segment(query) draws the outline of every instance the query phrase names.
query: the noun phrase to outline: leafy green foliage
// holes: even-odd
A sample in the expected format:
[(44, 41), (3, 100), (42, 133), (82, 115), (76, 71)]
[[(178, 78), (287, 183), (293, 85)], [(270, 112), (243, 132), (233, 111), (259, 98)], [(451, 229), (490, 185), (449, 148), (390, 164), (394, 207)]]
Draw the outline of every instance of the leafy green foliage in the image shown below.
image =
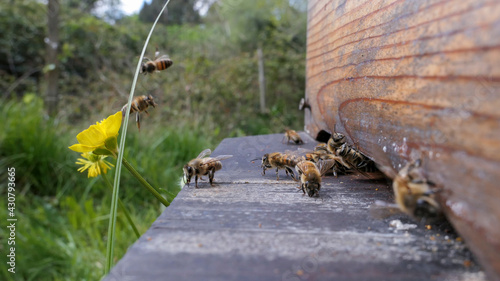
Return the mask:
[[(2, 33), (0, 41), (0, 89), (2, 89), (2, 94), (9, 96), (14, 94), (16, 89), (17, 93), (32, 92), (36, 90), (36, 81), (40, 76), (43, 66), (43, 55), (45, 51), (44, 37), (45, 29), (44, 23), (46, 22), (43, 10), (45, 7), (40, 3), (27, 0), (21, 0), (13, 4), (3, 0), (0, 4), (0, 29)], [(25, 79), (19, 79), (24, 75)]]
[[(191, 23), (200, 23), (200, 16), (196, 10), (195, 11), (195, 6), (198, 0), (185, 0), (181, 1), (173, 1), (169, 3), (167, 12), (162, 15), (158, 23), (169, 24), (178, 24), (176, 25)], [(158, 14), (165, 2), (164, 0), (152, 0), (151, 3), (145, 2), (144, 1), (143, 6), (139, 13), (139, 18), (142, 22), (151, 23), (155, 20)]]

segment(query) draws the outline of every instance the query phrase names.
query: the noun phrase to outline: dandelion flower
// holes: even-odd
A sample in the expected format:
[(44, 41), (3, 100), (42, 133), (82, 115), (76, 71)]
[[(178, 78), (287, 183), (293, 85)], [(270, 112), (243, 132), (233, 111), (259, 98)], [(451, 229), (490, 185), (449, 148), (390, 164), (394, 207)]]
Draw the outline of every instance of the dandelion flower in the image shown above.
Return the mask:
[(74, 151), (83, 153), (84, 152), (91, 152), (99, 148), (110, 149), (106, 145), (112, 144), (116, 145), (116, 140), (119, 130), (121, 126), (122, 118), (122, 112), (120, 111), (115, 114), (108, 117), (108, 118), (96, 123), (97, 124), (91, 126), (77, 135), (77, 139), (79, 143), (71, 146), (69, 148)]
[(96, 177), (101, 174), (106, 174), (108, 169), (115, 166), (104, 159), (108, 156), (97, 155), (90, 152), (85, 152), (80, 155), (86, 159), (78, 158), (76, 164), (84, 165), (77, 170), (82, 173), (88, 169), (88, 177)]

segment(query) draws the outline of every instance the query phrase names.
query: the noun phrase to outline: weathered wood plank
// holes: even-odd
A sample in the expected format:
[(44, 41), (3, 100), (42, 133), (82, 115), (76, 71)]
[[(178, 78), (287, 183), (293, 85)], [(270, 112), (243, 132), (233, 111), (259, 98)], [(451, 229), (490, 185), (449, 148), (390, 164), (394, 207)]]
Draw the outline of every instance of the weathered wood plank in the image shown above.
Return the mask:
[(500, 35), (500, 1), (473, 0), (455, 1), (430, 0), (420, 1), (310, 0), (309, 5), (306, 98), (312, 109), (306, 111), (306, 131), (315, 137), (321, 130), (342, 132), (364, 152), (379, 162), (387, 162), (383, 157), (387, 157), (394, 168), (401, 168), (409, 159), (422, 158), (429, 179), (445, 189), (441, 195), (446, 214), (477, 255), (492, 279), (500, 281), (500, 184)]
[[(370, 181), (354, 176), (325, 177), (319, 198), (310, 198), (297, 191), (297, 184), (280, 171), (281, 180), (277, 182), (273, 171), (261, 176), (260, 161), (251, 162), (265, 153), (297, 148), (297, 146), (281, 144), (282, 135), (269, 135), (224, 140), (212, 155), (231, 154), (235, 157), (225, 160), (223, 169), (215, 174), (215, 186), (211, 187), (206, 181), (200, 183), (198, 189), (186, 186), (146, 233), (133, 245), (104, 280), (108, 281), (121, 280), (345, 280), (485, 280), (485, 276), (464, 244), (458, 240), (456, 235), (438, 227), (428, 230), (422, 225), (417, 226), (407, 216), (399, 214), (383, 219), (375, 219), (370, 214), (370, 207), (375, 200), (392, 201), (392, 193), (386, 181)], [(301, 147), (312, 148), (316, 143), (303, 132), (302, 137), (307, 143)], [(388, 226), (391, 220), (400, 220), (404, 226), (397, 228)]]

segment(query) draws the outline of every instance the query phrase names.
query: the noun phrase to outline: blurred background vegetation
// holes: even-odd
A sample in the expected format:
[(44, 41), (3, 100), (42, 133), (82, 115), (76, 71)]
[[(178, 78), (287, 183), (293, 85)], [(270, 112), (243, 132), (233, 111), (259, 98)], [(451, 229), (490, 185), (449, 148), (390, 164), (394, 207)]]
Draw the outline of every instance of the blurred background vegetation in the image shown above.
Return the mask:
[[(0, 104), (0, 133), (0, 194), (6, 199), (7, 167), (16, 167), (16, 212), (17, 217), (16, 266), (18, 272), (14, 275), (7, 272), (6, 262), (0, 264), (2, 280), (98, 280), (103, 272), (110, 200), (110, 193), (100, 178), (88, 179), (86, 174), (78, 173), (75, 162), (79, 155), (66, 148), (75, 143), (78, 132), (120, 110), (127, 100), (138, 58), (148, 32), (163, 4), (163, 0), (149, 0), (137, 14), (125, 15), (119, 10), (120, 0), (55, 1), (59, 9), (52, 9), (54, 1), (10, 0), (0, 2), (0, 87), (2, 94)], [(139, 133), (131, 117), (125, 156), (150, 182), (174, 194), (179, 191), (183, 165), (205, 148), (214, 149), (222, 138), (282, 132), (285, 127), (301, 130), (304, 116), (297, 109), (298, 102), (305, 92), (306, 0), (172, 0), (155, 31), (146, 55), (153, 58), (156, 47), (175, 62), (167, 71), (139, 77), (136, 95), (152, 94), (159, 106), (142, 119)], [(160, 204), (124, 171), (120, 196), (130, 210), (142, 234), (161, 212)], [(117, 228), (116, 261), (137, 238), (119, 213)], [(263, 52), (265, 104), (260, 102), (258, 48)], [(0, 229), (0, 253), (6, 253), (6, 227)], [(8, 203), (5, 199), (0, 201), (0, 221), (6, 221)], [(114, 171), (106, 176), (111, 179)]]

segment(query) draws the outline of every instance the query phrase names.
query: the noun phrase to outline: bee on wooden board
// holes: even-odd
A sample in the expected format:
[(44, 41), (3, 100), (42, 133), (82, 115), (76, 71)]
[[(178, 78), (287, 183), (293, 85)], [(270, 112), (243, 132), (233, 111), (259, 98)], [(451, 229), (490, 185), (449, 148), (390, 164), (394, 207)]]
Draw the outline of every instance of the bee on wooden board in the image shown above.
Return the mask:
[(140, 72), (145, 74), (143, 75), (150, 74), (164, 70), (168, 68), (173, 65), (173, 61), (166, 55), (159, 56), (159, 52), (157, 47), (155, 54), (155, 58), (156, 59), (152, 60), (146, 57), (142, 58), (146, 61), (142, 63)]
[(198, 177), (202, 178), (201, 177), (208, 174), (210, 184), (213, 186), (213, 181), (215, 172), (221, 169), (222, 165), (221, 161), (232, 157), (232, 155), (222, 155), (215, 157), (204, 157), (211, 154), (211, 149), (205, 149), (194, 159), (190, 161), (183, 167), (184, 177), (186, 178), (186, 182), (189, 186), (191, 179), (194, 175), (195, 179), (195, 187), (197, 188)]
[[(155, 102), (153, 96), (149, 95), (148, 96), (144, 95), (142, 95), (134, 98), (131, 104), (130, 113), (136, 112), (136, 121), (138, 129), (140, 130), (140, 112), (145, 112), (148, 116), (149, 114), (147, 110), (147, 109), (150, 105), (154, 108), (155, 108), (157, 104)], [(121, 112), (122, 110), (122, 116), (125, 117), (127, 107), (127, 103), (122, 107)]]
[(302, 161), (297, 164), (295, 168), (299, 176), (300, 182), (300, 189), (305, 194), (307, 193), (309, 197), (319, 196), (319, 192), (321, 187), (321, 178), (333, 165), (335, 161), (329, 160), (321, 160), (316, 164), (311, 161)]
[(346, 137), (342, 134), (334, 132), (328, 141), (327, 145), (327, 149), (330, 153), (335, 154), (336, 154), (337, 149), (341, 146), (346, 143)]
[(376, 171), (374, 162), (356, 149), (347, 144), (346, 138), (343, 134), (339, 133), (333, 133), (327, 144), (327, 150), (331, 153), (339, 156), (343, 158), (348, 165), (344, 166), (348, 169), (355, 169), (359, 171), (366, 172), (372, 172)]
[(286, 143), (288, 144), (291, 140), (292, 142), (292, 143), (300, 145), (300, 144), (304, 144), (304, 143), (299, 134), (294, 130), (286, 130), (282, 141), (286, 139)]
[(327, 144), (325, 143), (320, 143), (315, 146), (314, 151), (320, 153), (331, 153), (328, 151)]
[(341, 147), (337, 149), (337, 155), (341, 157), (355, 169), (366, 172), (372, 172), (376, 171), (376, 167), (374, 162), (363, 154), (357, 150), (351, 147), (346, 143), (341, 146)]
[(408, 162), (398, 173), (393, 169), (386, 155), (382, 151), (375, 150), (379, 159), (386, 163), (377, 163), (378, 168), (389, 177), (393, 180), (392, 186), (395, 197), (395, 202), (400, 210), (418, 220), (426, 220), (431, 221), (435, 219), (439, 219), (442, 215), (441, 208), (435, 197), (439, 189), (434, 187), (434, 184), (427, 180), (423, 173), (421, 166), (422, 161), (420, 159)]
[(277, 180), (279, 180), (279, 176), (278, 171), (281, 169), (285, 169), (286, 174), (291, 176), (295, 181), (296, 179), (295, 175), (292, 169), (296, 166), (298, 162), (302, 160), (298, 157), (285, 153), (277, 152), (265, 154), (262, 158), (261, 168), (263, 169), (262, 174), (264, 176), (267, 169), (276, 168), (276, 172)]
[(299, 148), (293, 155), (301, 155), (302, 159), (313, 162), (317, 164), (321, 161), (333, 161), (331, 166), (332, 170), (334, 176), (337, 177), (337, 173), (345, 173), (347, 164), (342, 157), (320, 150), (311, 151), (306, 149)]

